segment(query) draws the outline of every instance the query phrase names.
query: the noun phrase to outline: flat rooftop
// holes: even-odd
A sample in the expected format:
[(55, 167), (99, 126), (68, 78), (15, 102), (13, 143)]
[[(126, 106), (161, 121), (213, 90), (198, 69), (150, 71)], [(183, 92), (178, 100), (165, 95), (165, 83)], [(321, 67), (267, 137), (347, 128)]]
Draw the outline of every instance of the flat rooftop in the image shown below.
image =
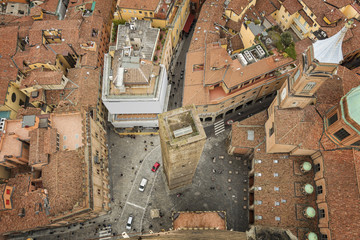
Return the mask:
[(173, 214), (173, 227), (175, 230), (190, 229), (196, 228), (199, 229), (209, 229), (226, 230), (226, 213), (221, 211), (217, 212), (177, 212)]
[(159, 126), (164, 129), (166, 133), (166, 137), (171, 144), (184, 144), (197, 141), (201, 139), (206, 138), (206, 135), (203, 128), (196, 111), (195, 107), (193, 105), (189, 105), (184, 107), (178, 108), (158, 115), (159, 121)]
[(118, 25), (116, 48), (117, 50), (121, 50), (125, 47), (133, 46), (131, 56), (137, 57), (148, 60), (152, 61), (152, 57), (160, 30), (156, 28), (152, 28), (150, 21), (141, 20), (137, 20), (130, 23), (127, 22), (123, 25)]

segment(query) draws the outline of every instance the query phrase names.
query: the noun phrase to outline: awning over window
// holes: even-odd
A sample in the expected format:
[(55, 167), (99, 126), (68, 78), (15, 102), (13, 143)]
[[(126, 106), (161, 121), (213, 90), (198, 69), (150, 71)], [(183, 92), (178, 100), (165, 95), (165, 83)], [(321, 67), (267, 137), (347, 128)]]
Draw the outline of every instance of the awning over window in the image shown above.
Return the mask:
[(193, 21), (195, 16), (193, 14), (189, 14), (188, 18), (185, 24), (183, 29), (184, 31), (184, 32), (188, 33), (190, 29), (190, 27)]

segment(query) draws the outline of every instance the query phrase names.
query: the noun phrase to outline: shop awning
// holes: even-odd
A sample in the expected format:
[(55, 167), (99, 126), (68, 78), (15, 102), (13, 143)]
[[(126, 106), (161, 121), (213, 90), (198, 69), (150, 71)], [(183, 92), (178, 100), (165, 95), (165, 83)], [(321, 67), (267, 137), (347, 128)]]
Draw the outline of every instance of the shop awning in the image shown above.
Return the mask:
[(184, 26), (183, 31), (187, 33), (189, 32), (190, 28), (191, 25), (193, 21), (195, 16), (193, 14), (189, 14), (188, 18)]

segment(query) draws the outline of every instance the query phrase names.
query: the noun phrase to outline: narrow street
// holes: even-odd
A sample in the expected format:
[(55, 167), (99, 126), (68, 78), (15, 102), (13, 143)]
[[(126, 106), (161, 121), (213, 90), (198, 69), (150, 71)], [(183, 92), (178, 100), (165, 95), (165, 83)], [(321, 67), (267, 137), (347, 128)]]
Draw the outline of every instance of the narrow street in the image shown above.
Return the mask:
[(169, 70), (169, 84), (171, 84), (171, 89), (169, 98), (168, 111), (182, 106), (182, 100), (184, 83), (186, 55), (188, 51), (194, 30), (195, 22), (193, 22), (191, 26), (190, 31), (188, 35), (184, 34), (182, 42), (180, 43), (173, 60)]

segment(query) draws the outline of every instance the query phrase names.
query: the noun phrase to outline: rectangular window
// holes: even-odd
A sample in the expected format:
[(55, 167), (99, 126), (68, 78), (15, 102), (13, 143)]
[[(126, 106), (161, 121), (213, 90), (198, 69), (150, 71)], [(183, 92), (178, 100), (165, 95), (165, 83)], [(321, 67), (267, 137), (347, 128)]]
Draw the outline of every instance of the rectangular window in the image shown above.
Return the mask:
[(135, 9), (134, 12), (135, 13), (136, 13)]
[(129, 13), (131, 13), (131, 10), (128, 10)]
[(123, 10), (123, 13), (126, 13), (126, 10)]
[(316, 83), (317, 82), (308, 82), (305, 86), (302, 91), (302, 93), (308, 93), (315, 87)]
[(319, 172), (320, 170), (320, 164), (319, 163), (315, 165), (315, 173)]
[(324, 218), (325, 216), (325, 210), (323, 209), (319, 209), (319, 218)]
[(328, 240), (328, 238), (326, 234), (320, 234), (320, 240)]
[(322, 194), (323, 193), (323, 189), (321, 185), (320, 186), (316, 186), (316, 190), (317, 194)]
[(334, 115), (329, 118), (328, 119), (328, 126), (330, 126), (338, 120), (338, 117), (336, 112)]
[(272, 136), (274, 132), (274, 128), (273, 127), (269, 129), (269, 136)]
[(353, 146), (360, 146), (360, 140), (357, 141), (351, 144)]
[(142, 14), (142, 11), (139, 11), (140, 14)]
[(342, 128), (343, 129), (341, 129), (335, 133), (334, 134), (335, 137), (340, 141), (344, 140), (346, 137), (350, 136), (350, 135), (346, 130)]

